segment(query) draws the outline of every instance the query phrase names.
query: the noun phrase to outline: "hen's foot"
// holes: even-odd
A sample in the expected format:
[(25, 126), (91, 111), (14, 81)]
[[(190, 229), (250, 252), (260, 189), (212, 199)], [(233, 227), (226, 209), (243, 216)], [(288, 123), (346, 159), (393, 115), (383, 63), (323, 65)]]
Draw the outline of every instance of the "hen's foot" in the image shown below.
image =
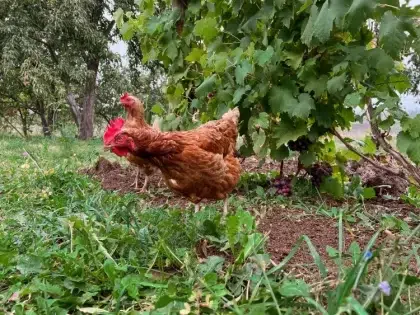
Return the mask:
[(226, 198), (224, 201), (223, 210), (223, 215), (222, 219), (225, 220), (228, 212), (228, 200), (230, 199)]
[(134, 186), (134, 189), (137, 190), (138, 188), (138, 180), (139, 174), (139, 170), (137, 167), (136, 171), (135, 182), (134, 180), (133, 184), (130, 185), (130, 187)]
[(149, 183), (149, 176), (147, 175), (146, 174), (143, 186), (140, 191), (143, 192), (147, 192)]

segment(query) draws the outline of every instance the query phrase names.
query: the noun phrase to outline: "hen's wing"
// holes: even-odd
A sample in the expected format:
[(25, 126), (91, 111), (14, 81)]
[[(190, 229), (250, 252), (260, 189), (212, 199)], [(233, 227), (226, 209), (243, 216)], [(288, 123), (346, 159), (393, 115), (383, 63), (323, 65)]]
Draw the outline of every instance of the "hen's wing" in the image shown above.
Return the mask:
[(234, 108), (223, 115), (221, 119), (206, 123), (194, 130), (197, 138), (197, 146), (209, 152), (223, 154), (224, 156), (233, 151), (235, 147), (238, 134), (237, 126), (239, 117), (239, 109)]
[(193, 146), (210, 153), (216, 154), (220, 154), (224, 157), (228, 154), (233, 154), (238, 133), (237, 128), (237, 119), (239, 111), (232, 110), (227, 113), (219, 120), (208, 123), (194, 130), (177, 132), (160, 132), (151, 128), (145, 128), (141, 129), (124, 127), (122, 131), (130, 135), (136, 144), (138, 152), (135, 154), (147, 159), (159, 156), (179, 154), (187, 147)]

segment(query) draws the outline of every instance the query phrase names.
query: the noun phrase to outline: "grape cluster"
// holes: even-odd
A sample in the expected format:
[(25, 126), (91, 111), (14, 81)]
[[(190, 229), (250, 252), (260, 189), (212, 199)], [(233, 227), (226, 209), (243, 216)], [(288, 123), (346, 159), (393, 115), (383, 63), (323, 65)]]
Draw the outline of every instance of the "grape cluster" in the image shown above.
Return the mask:
[(309, 146), (313, 143), (306, 137), (301, 137), (297, 139), (298, 140), (288, 142), (288, 147), (293, 151), (303, 152), (308, 150)]
[(311, 179), (312, 185), (316, 186), (314, 187), (319, 187), (321, 184), (324, 178), (331, 176), (333, 171), (332, 166), (325, 162), (318, 163), (320, 162), (314, 164), (309, 168), (307, 170), (308, 174), (311, 175)]
[(291, 180), (288, 178), (282, 177), (278, 177), (273, 180), (272, 185), (276, 190), (277, 194), (285, 196), (289, 196), (292, 194), (291, 185)]
[(215, 95), (215, 92), (211, 92), (209, 93), (208, 93), (207, 97), (208, 99), (212, 99)]

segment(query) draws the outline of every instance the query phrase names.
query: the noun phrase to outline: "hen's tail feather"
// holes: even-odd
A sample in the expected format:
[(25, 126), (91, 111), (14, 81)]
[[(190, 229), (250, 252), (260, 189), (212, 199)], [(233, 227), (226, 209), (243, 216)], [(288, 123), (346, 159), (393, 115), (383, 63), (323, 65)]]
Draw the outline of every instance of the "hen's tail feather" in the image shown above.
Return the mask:
[(222, 116), (222, 119), (231, 120), (233, 120), (236, 125), (238, 124), (240, 113), (238, 107), (234, 107), (236, 108), (231, 109), (226, 113)]

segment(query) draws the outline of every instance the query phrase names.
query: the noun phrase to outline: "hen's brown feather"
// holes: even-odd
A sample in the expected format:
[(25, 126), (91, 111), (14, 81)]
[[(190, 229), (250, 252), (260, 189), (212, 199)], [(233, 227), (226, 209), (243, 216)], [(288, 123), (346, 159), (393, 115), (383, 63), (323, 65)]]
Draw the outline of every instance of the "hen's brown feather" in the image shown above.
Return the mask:
[[(129, 96), (135, 101), (134, 105), (130, 107), (127, 111), (127, 115), (125, 123), (123, 128), (127, 128), (159, 130), (159, 126), (156, 120), (152, 127), (147, 123), (144, 118), (144, 105), (142, 101), (132, 96)], [(135, 165), (141, 169), (146, 176), (149, 176), (153, 174), (156, 168), (146, 159), (134, 155), (129, 153), (126, 158), (131, 163)]]
[(123, 128), (123, 131), (133, 138), (137, 148), (133, 154), (137, 156), (148, 160), (161, 170), (167, 184), (171, 189), (187, 197), (194, 202), (198, 202), (202, 199), (225, 199), (234, 188), (239, 180), (240, 174), (240, 162), (233, 156), (237, 137), (237, 124), (239, 113), (236, 109), (229, 112), (220, 120), (210, 122), (194, 130), (175, 132), (161, 132), (151, 129)]

